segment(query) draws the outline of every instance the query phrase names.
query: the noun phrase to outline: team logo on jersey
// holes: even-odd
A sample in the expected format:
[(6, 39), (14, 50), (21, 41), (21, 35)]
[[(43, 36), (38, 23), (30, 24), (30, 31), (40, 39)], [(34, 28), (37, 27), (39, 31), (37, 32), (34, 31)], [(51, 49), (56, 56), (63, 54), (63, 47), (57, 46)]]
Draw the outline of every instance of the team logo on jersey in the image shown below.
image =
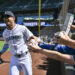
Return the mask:
[(21, 36), (15, 35), (16, 36), (11, 36), (7, 38), (6, 37), (6, 41), (15, 40), (17, 40), (21, 39)]

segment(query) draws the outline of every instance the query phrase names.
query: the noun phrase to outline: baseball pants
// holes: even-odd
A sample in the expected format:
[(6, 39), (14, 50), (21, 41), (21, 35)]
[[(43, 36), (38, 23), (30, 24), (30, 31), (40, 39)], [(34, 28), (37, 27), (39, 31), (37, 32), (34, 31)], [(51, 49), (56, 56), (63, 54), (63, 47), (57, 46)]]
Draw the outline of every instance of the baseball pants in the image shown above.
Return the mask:
[(25, 57), (17, 58), (14, 56), (11, 57), (10, 66), (9, 71), (9, 75), (20, 75), (21, 68), (23, 71), (24, 75), (32, 75), (32, 62), (30, 53), (28, 51), (27, 55), (23, 56)]

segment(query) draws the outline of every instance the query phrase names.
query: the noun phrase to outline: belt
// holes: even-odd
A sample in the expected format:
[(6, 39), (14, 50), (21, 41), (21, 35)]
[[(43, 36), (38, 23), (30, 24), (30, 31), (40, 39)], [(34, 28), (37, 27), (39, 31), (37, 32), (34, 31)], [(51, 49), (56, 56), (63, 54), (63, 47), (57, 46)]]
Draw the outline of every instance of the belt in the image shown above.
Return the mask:
[(27, 55), (29, 51), (27, 51), (21, 54), (19, 54), (13, 55), (17, 58), (20, 58), (26, 56)]

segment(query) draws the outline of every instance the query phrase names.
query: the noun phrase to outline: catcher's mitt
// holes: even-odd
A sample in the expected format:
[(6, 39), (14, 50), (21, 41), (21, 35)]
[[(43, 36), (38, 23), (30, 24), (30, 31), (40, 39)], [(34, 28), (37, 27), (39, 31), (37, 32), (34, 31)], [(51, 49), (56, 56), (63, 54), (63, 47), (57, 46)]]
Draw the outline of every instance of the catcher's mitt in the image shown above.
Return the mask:
[(0, 64), (2, 64), (4, 62), (2, 58), (0, 58)]

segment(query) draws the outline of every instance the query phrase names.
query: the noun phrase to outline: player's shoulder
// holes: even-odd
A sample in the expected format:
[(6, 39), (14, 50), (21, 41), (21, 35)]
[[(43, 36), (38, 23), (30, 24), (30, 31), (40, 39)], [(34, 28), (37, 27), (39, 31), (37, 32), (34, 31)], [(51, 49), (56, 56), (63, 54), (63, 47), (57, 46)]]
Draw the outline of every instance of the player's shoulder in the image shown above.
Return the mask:
[(26, 28), (26, 26), (19, 24), (15, 24), (19, 27), (17, 28)]
[(17, 28), (17, 29), (21, 31), (25, 31), (29, 29), (25, 26), (23, 25), (19, 25), (18, 23)]
[(7, 29), (4, 29), (3, 33), (6, 33), (7, 31)]
[(3, 32), (3, 36), (4, 35), (7, 33), (7, 29), (6, 28)]

